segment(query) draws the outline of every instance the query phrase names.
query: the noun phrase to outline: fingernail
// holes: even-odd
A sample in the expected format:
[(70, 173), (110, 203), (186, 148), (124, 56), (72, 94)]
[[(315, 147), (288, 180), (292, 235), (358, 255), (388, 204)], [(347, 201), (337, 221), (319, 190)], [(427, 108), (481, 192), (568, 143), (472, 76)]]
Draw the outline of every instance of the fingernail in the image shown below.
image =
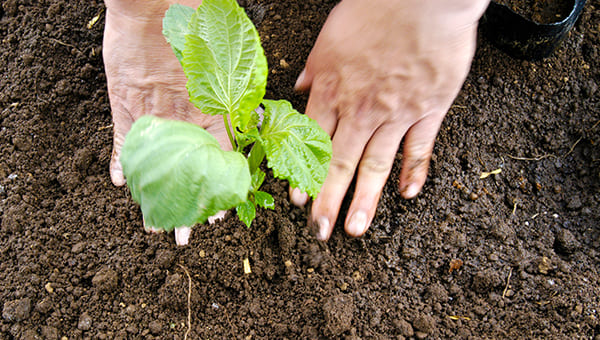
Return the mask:
[(402, 191), (404, 197), (407, 198), (412, 198), (416, 196), (419, 192), (419, 187), (414, 183), (410, 183), (412, 184), (407, 185)]
[(366, 229), (367, 225), (367, 214), (362, 210), (357, 210), (351, 217), (348, 224), (347, 228), (347, 232), (352, 236), (357, 237), (363, 235)]
[(329, 235), (330, 229), (330, 223), (327, 217), (322, 216), (317, 219), (317, 222), (319, 226), (319, 230), (317, 235), (317, 239), (323, 241), (327, 240)]
[(142, 217), (143, 225), (145, 232), (150, 233), (157, 233), (161, 231), (159, 229), (152, 226), (147, 225), (145, 218), (146, 217)]
[(301, 86), (304, 80), (306, 72), (304, 68), (298, 77), (294, 88), (297, 89)]
[(308, 200), (308, 195), (297, 188), (295, 188), (291, 191), (290, 198), (291, 202), (295, 205), (299, 207), (304, 206)]
[(116, 186), (122, 186), (127, 183), (123, 173), (122, 167), (120, 163), (119, 156), (115, 151), (113, 148), (113, 154), (112, 154), (110, 163), (109, 168), (110, 176), (112, 183)]
[(183, 226), (185, 227), (175, 228), (174, 233), (175, 231), (175, 240), (177, 245), (180, 246), (186, 245), (188, 244), (191, 231), (191, 228)]
[(126, 184), (126, 180), (124, 176), (123, 172), (119, 167), (119, 169), (111, 167), (110, 170), (110, 175), (111, 181), (114, 185), (118, 187), (122, 186)]
[(209, 224), (214, 224), (215, 222), (224, 218), (226, 214), (226, 211), (220, 211), (215, 214), (215, 215), (208, 217), (208, 220)]

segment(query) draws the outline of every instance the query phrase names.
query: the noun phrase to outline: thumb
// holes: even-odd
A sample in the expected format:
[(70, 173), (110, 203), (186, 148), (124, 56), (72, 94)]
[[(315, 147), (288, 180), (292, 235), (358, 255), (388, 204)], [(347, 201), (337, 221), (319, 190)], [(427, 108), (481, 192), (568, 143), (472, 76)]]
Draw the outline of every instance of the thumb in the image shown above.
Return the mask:
[(111, 157), (110, 166), (110, 175), (112, 183), (116, 186), (123, 186), (126, 182), (123, 172), (122, 166), (120, 161), (121, 151), (127, 133), (131, 127), (132, 123), (130, 119), (126, 119), (124, 122), (122, 119), (114, 119), (118, 117), (122, 117), (123, 115), (115, 117), (113, 114), (113, 120), (114, 124), (113, 128), (114, 132), (113, 137), (113, 149)]
[(296, 82), (294, 88), (297, 91), (307, 91), (310, 89), (313, 79), (313, 75), (304, 68), (298, 77)]

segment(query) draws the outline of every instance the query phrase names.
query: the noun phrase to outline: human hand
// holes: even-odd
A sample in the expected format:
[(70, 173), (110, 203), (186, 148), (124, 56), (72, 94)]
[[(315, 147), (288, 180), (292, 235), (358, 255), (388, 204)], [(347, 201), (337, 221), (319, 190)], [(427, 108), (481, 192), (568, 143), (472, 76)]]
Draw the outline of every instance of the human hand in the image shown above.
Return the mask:
[[(363, 235), (371, 223), (384, 185), (390, 173), (399, 145), (404, 137), (402, 168), (398, 186), (403, 197), (411, 198), (417, 195), (425, 182), (436, 135), (445, 115), (459, 91), (468, 72), (475, 48), (477, 21), (487, 6), (488, 0), (469, 1), (419, 0), (343, 0), (330, 14), (307, 60), (305, 69), (299, 77), (295, 88), (310, 91), (306, 114), (317, 121), (332, 137), (333, 155), (328, 174), (321, 191), (312, 206), (311, 218), (320, 226), (317, 237), (323, 241), (330, 237), (343, 199), (357, 169), (356, 188), (345, 222), (345, 230), (349, 235), (357, 237)], [(294, 188), (291, 192), (292, 202), (304, 205), (307, 197)]]
[[(103, 48), (103, 54), (112, 113), (114, 134), (113, 149), (110, 166), (110, 174), (113, 184), (121, 186), (126, 183), (119, 158), (126, 135), (134, 121), (144, 115), (154, 115), (166, 118), (191, 122), (203, 127), (215, 137), (224, 149), (231, 149), (222, 118), (203, 114), (189, 102), (189, 96), (185, 86), (186, 79), (181, 66), (162, 34), (162, 21), (165, 12), (171, 3), (163, 0), (106, 0), (107, 9)], [(187, 244), (190, 233), (190, 228), (184, 226), (175, 229), (175, 238), (178, 245)], [(201, 1), (178, 1), (188, 6), (197, 7)], [(150, 226), (143, 225), (147, 231), (158, 231)]]

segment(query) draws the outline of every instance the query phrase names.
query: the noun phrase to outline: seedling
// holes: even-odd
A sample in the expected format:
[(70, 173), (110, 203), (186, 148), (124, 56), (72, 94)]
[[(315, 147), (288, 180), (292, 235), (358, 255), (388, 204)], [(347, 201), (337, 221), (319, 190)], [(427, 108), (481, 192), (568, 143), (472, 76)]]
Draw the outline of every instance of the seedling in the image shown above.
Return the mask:
[[(331, 140), (315, 121), (293, 109), (290, 103), (284, 100), (273, 101), (264, 99), (268, 71), (266, 58), (256, 29), (242, 8), (233, 0), (204, 0), (197, 10), (176, 3), (167, 10), (163, 23), (163, 33), (181, 64), (188, 79), (187, 86), (191, 102), (205, 114), (222, 115), (233, 151), (224, 151), (212, 135), (199, 126), (186, 122), (167, 120), (152, 116), (144, 116), (136, 121), (127, 135), (122, 151), (121, 162), (133, 199), (140, 204), (146, 225), (169, 231), (174, 228), (202, 223), (219, 211), (235, 208), (240, 219), (249, 227), (254, 219), (257, 206), (274, 209), (274, 199), (270, 194), (259, 190), (266, 176), (259, 166), (266, 156), (267, 164), (277, 178), (283, 179), (313, 197), (317, 195), (326, 177), (331, 154)], [(264, 117), (259, 127), (260, 118), (255, 109), (262, 104), (264, 108)]]

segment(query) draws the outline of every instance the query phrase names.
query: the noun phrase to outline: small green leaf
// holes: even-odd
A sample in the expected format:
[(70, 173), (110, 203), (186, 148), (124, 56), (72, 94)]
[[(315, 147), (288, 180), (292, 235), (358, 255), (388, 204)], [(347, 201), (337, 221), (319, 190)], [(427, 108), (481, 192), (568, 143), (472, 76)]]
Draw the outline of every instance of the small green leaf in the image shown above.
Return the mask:
[(256, 137), (257, 141), (252, 147), (248, 156), (248, 161), (251, 174), (253, 174), (260, 166), (265, 157), (265, 153), (261, 143), (262, 138), (260, 136)]
[(268, 161), (268, 166), (272, 168), (275, 176), (289, 181), (290, 185), (298, 188), (315, 198), (319, 191), (327, 175), (332, 151), (331, 140), (328, 134), (320, 128), (317, 122), (304, 115), (299, 113), (293, 109), (290, 103), (284, 100), (276, 101), (266, 100), (262, 102), (265, 107), (265, 118), (263, 122), (261, 133), (263, 147)]
[(250, 129), (246, 132), (241, 132), (237, 130), (235, 132), (236, 143), (238, 147), (240, 150), (260, 139), (260, 133), (257, 127), (252, 128), (254, 129)]
[(262, 170), (258, 169), (256, 169), (256, 170), (251, 176), (251, 187), (250, 191), (257, 191), (260, 187), (264, 181), (266, 175)]
[(273, 210), (275, 206), (274, 202), (274, 198), (269, 193), (261, 191), (258, 191), (254, 192), (254, 194), (255, 204), (261, 207)]
[(187, 87), (190, 94), (190, 100), (204, 113), (213, 115), (220, 114), (230, 114), (233, 127), (245, 132), (250, 128), (249, 123), (254, 120), (253, 110), (260, 104), (265, 93), (267, 74), (267, 63), (258, 33), (243, 9), (233, 0), (204, 0), (192, 16), (188, 26), (182, 64), (188, 80)]
[(247, 161), (240, 153), (223, 151), (214, 137), (202, 128), (194, 124), (163, 119), (153, 116), (143, 116), (135, 122), (127, 136), (122, 149), (121, 162), (133, 199), (140, 204), (147, 226), (163, 229), (169, 231), (176, 227), (189, 226), (204, 222), (219, 211), (232, 208), (247, 200), (251, 179)]
[(247, 201), (240, 204), (236, 207), (236, 211), (239, 219), (249, 228), (250, 228), (252, 222), (255, 218), (256, 214), (256, 208), (253, 202), (249, 201)]
[(173, 4), (168, 9), (163, 20), (163, 34), (168, 42), (169, 42), (177, 58), (181, 62), (183, 57), (182, 52), (185, 47), (185, 35), (187, 32), (188, 22), (190, 21), (191, 17), (195, 10), (191, 7), (179, 4)]

